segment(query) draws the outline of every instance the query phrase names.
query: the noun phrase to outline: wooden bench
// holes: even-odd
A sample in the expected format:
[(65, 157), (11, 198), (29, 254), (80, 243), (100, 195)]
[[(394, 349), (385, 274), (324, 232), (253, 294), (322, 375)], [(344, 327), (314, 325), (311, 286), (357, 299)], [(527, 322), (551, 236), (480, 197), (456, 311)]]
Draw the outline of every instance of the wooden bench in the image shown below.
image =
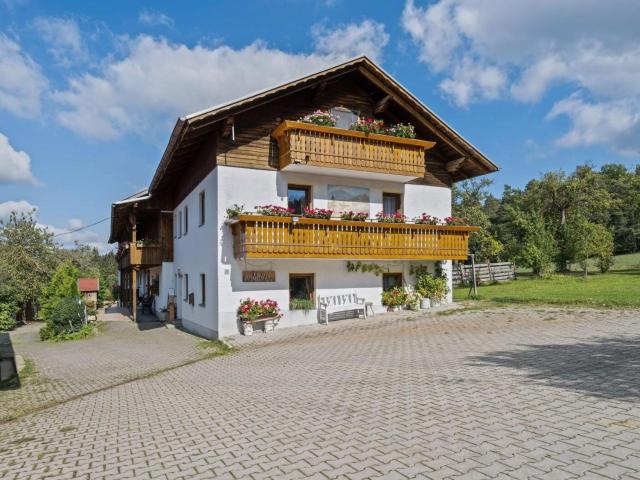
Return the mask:
[(329, 315), (340, 312), (353, 311), (359, 316), (361, 311), (365, 319), (367, 316), (366, 307), (364, 298), (358, 297), (356, 293), (347, 293), (349, 294), (344, 294), (321, 297), (318, 297), (318, 301), (320, 320), (324, 320), (325, 325), (327, 325), (329, 320)]

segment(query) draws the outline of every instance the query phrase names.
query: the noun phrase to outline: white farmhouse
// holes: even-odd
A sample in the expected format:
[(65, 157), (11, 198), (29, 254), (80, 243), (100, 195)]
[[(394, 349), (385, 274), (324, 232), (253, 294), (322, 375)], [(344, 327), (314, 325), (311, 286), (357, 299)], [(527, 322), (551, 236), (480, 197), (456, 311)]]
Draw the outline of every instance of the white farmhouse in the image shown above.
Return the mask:
[[(451, 187), (454, 182), (496, 171), (498, 167), (367, 57), (360, 57), (328, 69), (229, 103), (179, 118), (149, 188), (112, 205), (111, 242), (119, 242), (120, 296), (135, 318), (140, 305), (164, 313), (168, 301), (175, 301), (177, 317), (186, 329), (211, 339), (238, 333), (237, 309), (242, 299), (277, 300), (284, 313), (279, 325), (291, 326), (318, 322), (318, 298), (353, 294), (366, 302), (368, 311), (382, 312), (381, 293), (395, 286), (412, 287), (411, 266), (426, 265), (432, 272), (440, 268), (450, 281), (452, 260), (466, 260), (470, 227), (414, 223), (424, 214), (443, 219), (451, 215)], [(385, 125), (402, 125), (382, 134), (369, 132), (380, 127), (362, 119), (383, 120)], [(415, 139), (391, 135), (404, 132), (407, 124), (415, 126)], [(324, 111), (311, 123), (299, 121), (319, 110)], [(276, 206), (291, 211), (288, 216), (278, 216)], [(330, 114), (330, 125), (317, 125)], [(359, 131), (351, 128), (360, 121)]]

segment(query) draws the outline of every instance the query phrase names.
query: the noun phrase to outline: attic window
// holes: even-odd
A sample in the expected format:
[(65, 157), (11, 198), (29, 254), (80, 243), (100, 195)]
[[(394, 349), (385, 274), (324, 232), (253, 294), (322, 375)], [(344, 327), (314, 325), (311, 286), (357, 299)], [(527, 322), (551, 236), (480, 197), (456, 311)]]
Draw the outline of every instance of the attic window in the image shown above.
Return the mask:
[(344, 107), (333, 107), (330, 111), (333, 116), (337, 119), (336, 123), (336, 127), (339, 128), (348, 129), (352, 124), (357, 122), (359, 116), (359, 112), (348, 109)]

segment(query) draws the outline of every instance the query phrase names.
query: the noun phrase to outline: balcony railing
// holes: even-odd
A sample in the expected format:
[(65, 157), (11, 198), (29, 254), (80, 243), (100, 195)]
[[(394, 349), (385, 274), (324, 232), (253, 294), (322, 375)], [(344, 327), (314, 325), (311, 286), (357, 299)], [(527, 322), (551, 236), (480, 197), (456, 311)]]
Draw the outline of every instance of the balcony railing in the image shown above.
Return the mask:
[(150, 266), (161, 265), (163, 261), (163, 251), (161, 246), (137, 246), (133, 244), (127, 249), (119, 260), (119, 269), (122, 270), (134, 266), (139, 266), (143, 267)]
[(278, 141), (280, 170), (290, 168), (295, 165), (354, 170), (384, 174), (392, 174), (410, 178), (423, 177), (425, 172), (425, 151), (434, 146), (435, 142), (367, 133), (292, 121), (283, 121), (271, 135)]
[(236, 258), (319, 258), (437, 260), (451, 259), (466, 260), (468, 255), (468, 239), (469, 233), (480, 229), (469, 226), (439, 226), (416, 224), (398, 224), (302, 218), (242, 215), (230, 222), (234, 236), (234, 254)]

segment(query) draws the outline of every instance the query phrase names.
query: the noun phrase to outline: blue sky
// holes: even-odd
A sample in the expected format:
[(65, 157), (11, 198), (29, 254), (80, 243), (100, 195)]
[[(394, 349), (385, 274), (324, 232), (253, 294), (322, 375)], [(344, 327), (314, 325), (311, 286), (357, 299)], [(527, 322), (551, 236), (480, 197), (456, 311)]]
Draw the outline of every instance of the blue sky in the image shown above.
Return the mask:
[[(520, 186), (545, 171), (562, 168), (570, 172), (577, 164), (618, 162), (634, 168), (640, 155), (640, 37), (637, 31), (640, 1), (619, 0), (612, 6), (597, 0), (519, 0), (458, 0), (377, 2), (346, 0), (305, 1), (177, 2), (0, 0), (0, 218), (12, 209), (37, 208), (38, 221), (58, 233), (109, 217), (110, 203), (148, 185), (177, 117), (290, 79), (365, 52), (501, 167), (492, 177), (496, 194), (501, 192), (504, 184)], [(105, 249), (108, 221), (57, 240), (68, 244), (76, 239)]]

